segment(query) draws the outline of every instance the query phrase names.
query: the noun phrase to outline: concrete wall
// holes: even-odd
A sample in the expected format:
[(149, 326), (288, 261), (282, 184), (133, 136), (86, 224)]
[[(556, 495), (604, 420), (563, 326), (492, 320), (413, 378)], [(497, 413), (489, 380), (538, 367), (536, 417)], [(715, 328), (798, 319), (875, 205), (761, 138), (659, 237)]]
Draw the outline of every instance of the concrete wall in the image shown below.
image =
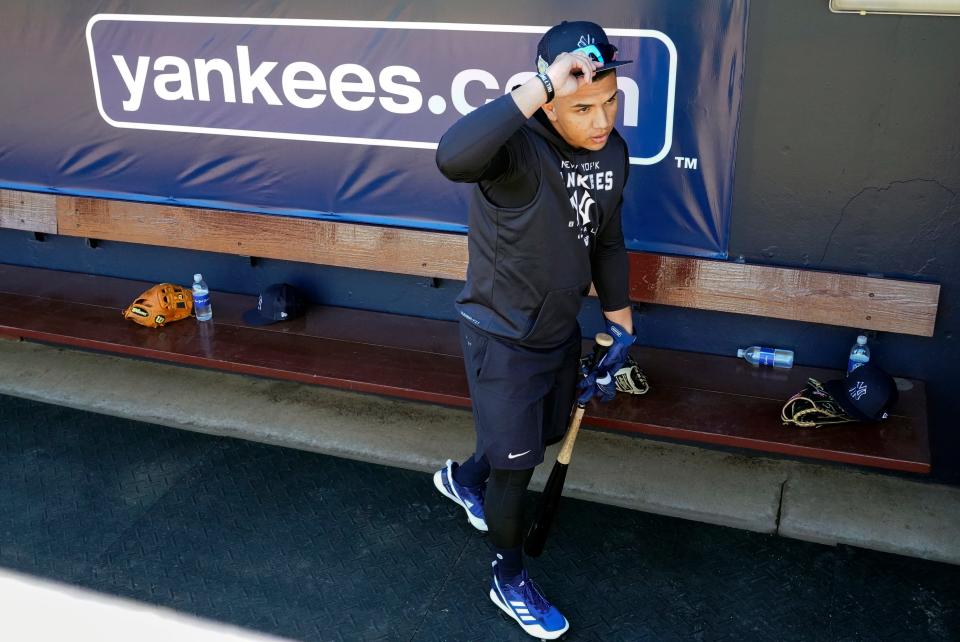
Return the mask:
[[(957, 333), (960, 328), (960, 126), (960, 18), (834, 15), (823, 1), (756, 0), (751, 7), (743, 107), (738, 151), (730, 255), (752, 262), (931, 280), (943, 284), (936, 334), (932, 339), (880, 334), (871, 340), (875, 361), (893, 373), (927, 380), (929, 385), (935, 478), (960, 485), (960, 400), (954, 391), (960, 363)], [(0, 262), (154, 280), (188, 281), (193, 271), (202, 271), (213, 289), (252, 293), (270, 282), (285, 280), (304, 287), (317, 302), (441, 318), (454, 318), (452, 302), (461, 284), (447, 281), (434, 288), (426, 279), (270, 261), (252, 267), (244, 258), (108, 243), (91, 250), (81, 240), (52, 237), (38, 243), (28, 234), (0, 229)], [(737, 347), (761, 343), (793, 348), (800, 364), (842, 367), (857, 330), (709, 312), (644, 305), (639, 327), (643, 344), (732, 355)], [(405, 20), (443, 20), (443, 8), (412, 7)], [(580, 317), (587, 332), (598, 330), (600, 313), (593, 301)], [(507, 22), (531, 22), (518, 5), (499, 18)]]

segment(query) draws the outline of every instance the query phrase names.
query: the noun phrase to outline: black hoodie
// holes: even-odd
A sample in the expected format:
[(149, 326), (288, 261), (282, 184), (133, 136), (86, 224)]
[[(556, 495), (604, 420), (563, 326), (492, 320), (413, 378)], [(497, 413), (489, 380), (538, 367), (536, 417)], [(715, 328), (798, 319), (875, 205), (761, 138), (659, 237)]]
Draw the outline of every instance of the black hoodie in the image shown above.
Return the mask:
[(509, 93), (464, 116), (448, 130), (439, 143), (436, 158), (440, 172), (453, 181), (478, 183), (470, 199), (468, 244), (469, 258), (466, 283), (455, 303), (460, 315), (479, 330), (528, 347), (551, 348), (565, 342), (576, 329), (576, 317), (593, 281), (604, 311), (618, 310), (628, 306), (628, 268), (620, 217), (623, 189), (630, 165), (625, 142), (614, 129), (602, 151), (573, 148), (557, 134), (541, 111), (526, 120)]

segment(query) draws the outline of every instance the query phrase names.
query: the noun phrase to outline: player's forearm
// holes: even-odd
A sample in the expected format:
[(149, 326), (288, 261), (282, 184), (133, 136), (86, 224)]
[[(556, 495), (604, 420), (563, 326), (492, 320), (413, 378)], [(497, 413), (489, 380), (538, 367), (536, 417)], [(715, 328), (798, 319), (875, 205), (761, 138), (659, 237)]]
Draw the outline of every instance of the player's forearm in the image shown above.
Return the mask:
[(632, 310), (630, 306), (629, 306), (613, 311), (604, 311), (603, 313), (606, 319), (618, 324), (627, 330), (628, 333), (633, 334)]
[(544, 84), (535, 75), (509, 93), (521, 112), (526, 118), (530, 118), (541, 107), (545, 104), (547, 96)]
[[(618, 242), (613, 242), (609, 245), (603, 246), (598, 242), (591, 264), (593, 282), (605, 315), (609, 316), (612, 310), (619, 312), (626, 308), (629, 319), (629, 262), (621, 234)], [(626, 328), (632, 332), (631, 326), (615, 321)]]
[(507, 141), (526, 121), (526, 117), (507, 95), (483, 105), (460, 119), (444, 134), (439, 143), (436, 154), (436, 163), (441, 172), (449, 179), (460, 182), (475, 182), (481, 179), (497, 153)]

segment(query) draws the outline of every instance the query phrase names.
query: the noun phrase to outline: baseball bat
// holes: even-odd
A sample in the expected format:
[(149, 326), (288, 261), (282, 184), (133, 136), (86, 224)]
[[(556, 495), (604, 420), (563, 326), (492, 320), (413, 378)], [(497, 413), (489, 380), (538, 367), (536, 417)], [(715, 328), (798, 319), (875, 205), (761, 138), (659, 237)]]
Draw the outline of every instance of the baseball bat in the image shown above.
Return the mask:
[[(574, 407), (562, 445), (541, 496), (534, 519), (529, 529), (524, 542), (524, 551), (528, 556), (539, 557), (541, 553), (558, 509), (567, 471), (586, 405), (578, 402)], [(605, 333), (598, 333), (595, 337), (595, 342), (591, 364), (591, 368), (601, 360), (613, 342), (612, 337)]]

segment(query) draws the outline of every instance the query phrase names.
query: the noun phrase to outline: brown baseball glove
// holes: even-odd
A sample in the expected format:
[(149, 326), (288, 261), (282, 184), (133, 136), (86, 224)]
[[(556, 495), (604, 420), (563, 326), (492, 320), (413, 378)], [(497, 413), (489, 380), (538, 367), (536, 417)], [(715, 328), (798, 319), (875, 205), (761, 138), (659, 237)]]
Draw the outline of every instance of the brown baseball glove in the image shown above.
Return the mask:
[(153, 328), (164, 326), (168, 322), (180, 320), (191, 315), (193, 308), (193, 297), (190, 289), (168, 283), (161, 283), (150, 288), (144, 292), (129, 306), (123, 312), (123, 317), (145, 326)]

